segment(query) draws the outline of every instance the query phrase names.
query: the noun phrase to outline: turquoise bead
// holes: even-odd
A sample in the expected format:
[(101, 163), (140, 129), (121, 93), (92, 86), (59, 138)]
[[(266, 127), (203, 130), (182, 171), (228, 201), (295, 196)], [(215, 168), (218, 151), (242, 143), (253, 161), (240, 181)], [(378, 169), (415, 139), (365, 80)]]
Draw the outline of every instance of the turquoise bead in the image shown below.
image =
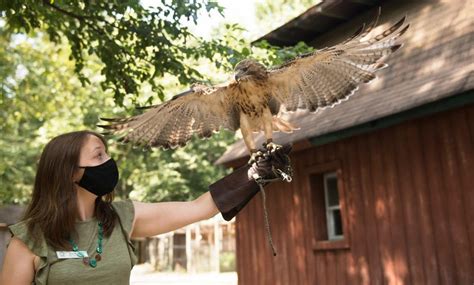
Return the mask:
[(72, 246), (72, 248), (76, 253), (77, 251), (78, 256), (83, 257), (82, 261), (85, 265), (89, 264), (94, 269), (97, 265), (97, 261), (101, 260), (101, 255), (99, 255), (103, 252), (102, 247), (102, 242), (103, 236), (102, 225), (99, 221), (98, 245), (99, 246), (95, 249), (98, 254), (94, 260), (94, 258), (90, 258), (90, 259), (86, 257), (81, 253), (79, 251), (78, 247), (70, 237), (69, 241)]

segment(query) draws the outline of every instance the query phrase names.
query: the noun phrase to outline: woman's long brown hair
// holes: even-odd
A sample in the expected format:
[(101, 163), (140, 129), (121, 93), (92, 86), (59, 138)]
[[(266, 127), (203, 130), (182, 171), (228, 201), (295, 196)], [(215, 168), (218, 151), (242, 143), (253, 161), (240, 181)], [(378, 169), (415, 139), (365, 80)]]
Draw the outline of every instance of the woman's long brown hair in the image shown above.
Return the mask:
[[(65, 249), (70, 250), (71, 246), (68, 242), (68, 238), (73, 235), (78, 236), (74, 226), (78, 216), (76, 187), (73, 181), (73, 175), (78, 169), (81, 149), (87, 138), (91, 135), (98, 137), (107, 149), (106, 141), (101, 135), (91, 131), (78, 131), (61, 135), (54, 138), (43, 149), (37, 170), (31, 201), (24, 214), (22, 220), (26, 221), (29, 232), (37, 242), (43, 235), (47, 243), (55, 249)], [(114, 196), (113, 192), (96, 199), (95, 204), (95, 212), (97, 219), (103, 223), (104, 235), (109, 238), (116, 223), (117, 215), (111, 206)]]

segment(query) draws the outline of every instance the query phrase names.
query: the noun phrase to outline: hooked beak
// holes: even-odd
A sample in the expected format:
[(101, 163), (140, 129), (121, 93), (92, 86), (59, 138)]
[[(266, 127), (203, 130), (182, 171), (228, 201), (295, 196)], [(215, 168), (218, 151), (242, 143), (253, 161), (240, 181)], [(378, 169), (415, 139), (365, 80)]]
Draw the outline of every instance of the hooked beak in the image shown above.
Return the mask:
[(234, 75), (235, 80), (237, 81), (244, 76), (244, 72), (240, 70), (239, 72)]

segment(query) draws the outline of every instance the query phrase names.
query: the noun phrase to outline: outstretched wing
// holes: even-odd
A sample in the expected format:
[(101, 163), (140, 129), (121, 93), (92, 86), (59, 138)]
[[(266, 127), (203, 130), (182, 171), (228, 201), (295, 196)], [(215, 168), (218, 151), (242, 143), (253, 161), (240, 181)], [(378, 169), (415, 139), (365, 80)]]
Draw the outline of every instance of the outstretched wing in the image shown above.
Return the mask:
[(407, 29), (409, 25), (404, 26), (405, 16), (394, 25), (378, 35), (370, 39), (362, 40), (377, 25), (379, 13), (376, 18), (367, 28), (363, 26), (352, 36), (345, 41), (332, 47), (326, 48), (302, 55), (279, 66), (269, 70), (269, 76), (272, 98), (285, 107), (286, 111), (294, 111), (298, 109), (308, 109), (312, 111), (328, 106), (332, 106), (347, 98), (357, 90), (360, 83), (366, 83), (374, 79), (376, 71), (387, 66), (381, 59), (401, 47), (396, 41)]
[(134, 143), (139, 145), (148, 146), (160, 146), (166, 149), (185, 145), (195, 133), (199, 137), (209, 137), (221, 128), (225, 128), (234, 131), (239, 128), (239, 119), (232, 102), (231, 90), (228, 86), (214, 87), (210, 87), (202, 85), (195, 85), (189, 90), (175, 96), (167, 102), (147, 108), (147, 111), (139, 115), (128, 118), (108, 119), (103, 118), (102, 120), (110, 122), (108, 125), (98, 125), (101, 127), (109, 130), (110, 134), (118, 135), (121, 141)]

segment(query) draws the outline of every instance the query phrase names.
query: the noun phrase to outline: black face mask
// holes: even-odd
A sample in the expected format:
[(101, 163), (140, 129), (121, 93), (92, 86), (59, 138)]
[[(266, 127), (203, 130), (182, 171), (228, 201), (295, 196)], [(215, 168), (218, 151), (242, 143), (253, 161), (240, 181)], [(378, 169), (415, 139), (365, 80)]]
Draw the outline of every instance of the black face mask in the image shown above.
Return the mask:
[(84, 173), (80, 181), (76, 183), (90, 192), (98, 196), (105, 195), (113, 191), (118, 181), (119, 175), (117, 166), (114, 160), (111, 158), (102, 164), (95, 166), (91, 166), (79, 167), (85, 169)]

